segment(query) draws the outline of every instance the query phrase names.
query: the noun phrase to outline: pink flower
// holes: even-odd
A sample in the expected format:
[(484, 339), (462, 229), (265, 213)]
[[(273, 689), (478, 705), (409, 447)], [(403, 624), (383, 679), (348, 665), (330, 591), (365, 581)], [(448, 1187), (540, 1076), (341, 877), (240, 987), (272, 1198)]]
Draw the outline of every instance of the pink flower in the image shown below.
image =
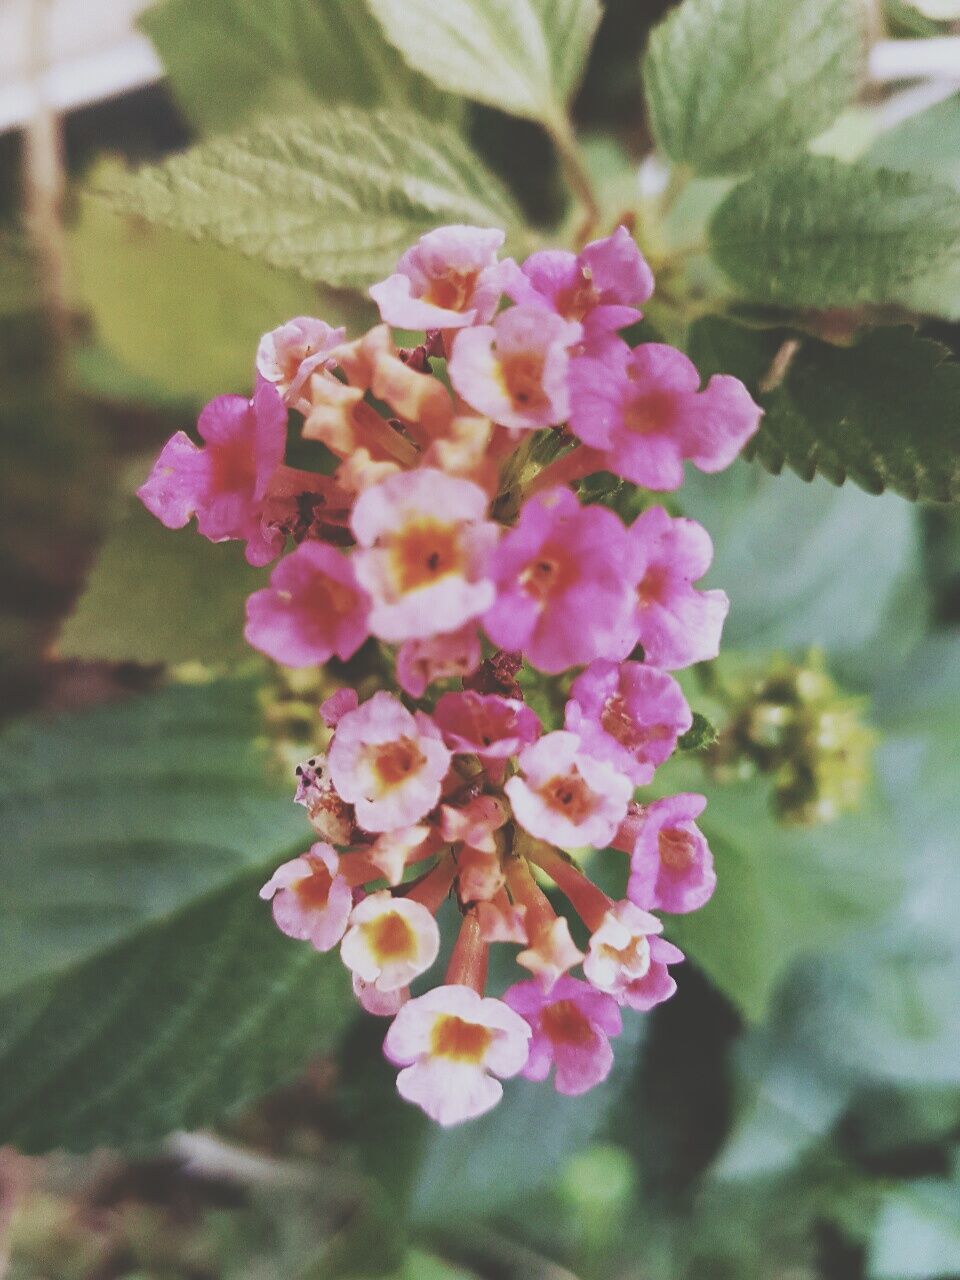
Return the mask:
[(563, 318), (582, 323), (588, 344), (639, 319), (642, 313), (636, 308), (652, 295), (654, 284), (652, 272), (627, 229), (621, 225), (612, 235), (589, 243), (579, 254), (558, 250), (539, 251), (527, 258), (521, 269), (506, 276), (504, 291), (519, 304), (533, 303), (548, 307)]
[(670, 997), (676, 989), (676, 981), (668, 974), (667, 965), (683, 961), (683, 952), (659, 936), (663, 926), (658, 919), (625, 900), (618, 903), (608, 912), (591, 938), (583, 968), (585, 976), (594, 987), (613, 996), (619, 1003), (643, 1012)]
[(429, 685), (437, 680), (469, 676), (479, 667), (482, 654), (477, 624), (472, 620), (459, 629), (445, 634), (407, 640), (401, 645), (396, 658), (396, 677), (401, 688), (412, 697), (421, 698)]
[(597, 758), (608, 762), (638, 785), (650, 783), (657, 765), (666, 760), (675, 749), (678, 737), (692, 725), (692, 714), (680, 687), (674, 678), (655, 668), (636, 662), (617, 663), (600, 659), (590, 664), (572, 684), (565, 712), (565, 727), (581, 739), (584, 750)]
[(440, 829), (443, 840), (450, 843), (461, 843), (487, 854), (493, 854), (498, 850), (494, 835), (510, 818), (509, 807), (504, 799), (494, 795), (482, 794), (473, 797), (463, 804), (457, 806), (445, 804), (440, 807)]
[(608, 845), (625, 816), (633, 788), (628, 778), (612, 766), (585, 753), (579, 737), (573, 733), (555, 730), (520, 752), (519, 762), (522, 773), (509, 779), (505, 785), (517, 821), (531, 835), (563, 848)]
[(661, 909), (673, 913), (685, 913), (698, 909), (710, 899), (716, 886), (713, 858), (706, 840), (694, 821), (706, 806), (706, 797), (693, 793), (682, 793), (652, 802), (642, 811), (631, 858), (631, 871), (627, 891), (630, 901), (645, 910)]
[(323, 321), (301, 315), (261, 337), (256, 356), (256, 368), (261, 377), (274, 385), (287, 405), (295, 404), (312, 372), (325, 363), (331, 350), (345, 340), (345, 330), (341, 328), (334, 329)]
[(409, 989), (404, 988), (394, 991), (380, 992), (375, 985), (366, 983), (354, 972), (352, 979), (352, 987), (354, 995), (365, 1012), (375, 1016), (394, 1017), (410, 997)]
[(493, 694), (484, 694), (468, 691), (443, 693), (434, 710), (433, 718), (443, 734), (445, 742), (455, 752), (478, 755), (481, 759), (502, 760), (515, 754), (538, 737), (541, 731), (541, 724), (535, 712), (523, 702)]
[(245, 638), (251, 645), (276, 661), (294, 667), (322, 664), (334, 655), (343, 660), (350, 658), (367, 638), (370, 601), (356, 580), (351, 560), (329, 544), (311, 541), (303, 543), (281, 561), (272, 572), (269, 587), (256, 592), (248, 599)]
[(585, 982), (569, 977), (561, 977), (548, 993), (537, 981), (526, 981), (510, 987), (504, 994), (503, 1000), (530, 1024), (532, 1032), (529, 1056), (522, 1073), (526, 1079), (541, 1081), (547, 1078), (552, 1065), (556, 1067), (554, 1085), (558, 1093), (574, 1096), (584, 1093), (607, 1078), (613, 1064), (613, 1054), (608, 1037), (619, 1035), (622, 1029), (622, 1017), (616, 1001), (610, 996), (595, 989)]
[(653, 507), (642, 514), (628, 530), (633, 551), (640, 561), (634, 566), (642, 574), (636, 593), (637, 621), (646, 661), (655, 666), (667, 669), (676, 669), (716, 657), (719, 651), (721, 632), (729, 607), (729, 599), (723, 590), (698, 591), (691, 584), (707, 572), (713, 556), (712, 542), (706, 530), (695, 521), (684, 518), (671, 518), (662, 507)]
[(396, 273), (370, 288), (369, 293), (378, 306), (383, 321), (395, 327), (418, 330), (458, 328), (487, 321), (495, 312), (501, 293), (496, 254), (504, 239), (503, 231), (456, 225), (439, 228), (426, 234), (399, 259)]
[(523, 651), (529, 663), (553, 675), (571, 666), (587, 663), (596, 657), (623, 658), (636, 642), (635, 579), (631, 573), (626, 530), (614, 512), (600, 506), (581, 507), (571, 490), (558, 487), (525, 502), (517, 525), (505, 534), (494, 553), (491, 568), (499, 594), (482, 622), (491, 640), (503, 650)]
[(262, 510), (270, 482), (282, 461), (285, 449), (287, 413), (274, 386), (259, 378), (252, 401), (233, 395), (217, 397), (202, 410), (197, 429), (206, 446), (198, 447), (181, 431), (166, 443), (146, 482), (136, 491), (142, 502), (167, 528), (182, 528), (196, 514), (198, 531), (211, 541), (247, 540), (246, 558), (252, 565), (266, 564), (278, 554), (284, 544), (283, 534), (265, 527)]
[(443, 985), (404, 1005), (389, 1029), (384, 1044), (385, 1057), (402, 1068), (396, 1084), (402, 1097), (422, 1108), (430, 1118), (447, 1127), (478, 1116), (494, 1107), (503, 1095), (499, 1079), (513, 1077), (526, 1065), (531, 1029), (521, 1017), (500, 1000), (480, 997), (473, 989), (460, 985)]
[(372, 984), (379, 993), (389, 993), (407, 987), (412, 980), (431, 966), (437, 957), (440, 939), (436, 921), (428, 909), (421, 903), (392, 895), (387, 889), (368, 895), (353, 908), (346, 933), (341, 944), (341, 957), (345, 965), (368, 986)]
[(339, 721), (347, 712), (356, 710), (359, 704), (359, 696), (356, 690), (348, 686), (343, 686), (330, 695), (320, 706), (319, 711), (325, 725), (330, 728), (335, 728)]
[(430, 467), (394, 475), (364, 491), (355, 504), (350, 524), (360, 548), (353, 557), (358, 578), (373, 600), (369, 627), (380, 639), (395, 642), (455, 631), (485, 611), (494, 600), (495, 589), (488, 575), (489, 558), (498, 536), (498, 526), (485, 519), (488, 502), (485, 492), (470, 481), (451, 477)]
[(339, 856), (329, 844), (317, 843), (305, 854), (281, 865), (260, 891), (260, 899), (271, 900), (274, 921), (283, 933), (295, 939), (310, 941), (316, 950), (323, 952), (331, 950), (343, 936), (352, 907), (352, 891), (345, 878), (339, 874)]
[(536, 929), (534, 937), (530, 938), (528, 929), (528, 946), (516, 956), (517, 963), (532, 972), (544, 990), (550, 991), (564, 974), (584, 959), (584, 953), (573, 943), (567, 920), (562, 917), (556, 917)]
[(380, 690), (357, 709), (341, 717), (329, 750), (329, 766), (334, 785), (341, 798), (355, 804), (358, 825), (371, 832), (384, 832), (413, 825), (437, 805), (443, 780), (452, 756), (443, 743), (439, 730), (425, 713), (411, 714), (395, 696)]
[(589, 354), (572, 360), (570, 370), (570, 428), (586, 444), (601, 452), (600, 465), (621, 477), (654, 490), (672, 490), (682, 485), (684, 458), (706, 472), (715, 472), (729, 466), (758, 427), (762, 413), (740, 381), (729, 375), (714, 375), (702, 392), (696, 368), (684, 354), (667, 345), (651, 343), (632, 349), (618, 339), (607, 342), (599, 354)]
[(539, 306), (515, 306), (498, 314), (492, 324), (462, 331), (457, 335), (447, 369), (455, 390), (470, 406), (506, 428), (534, 429), (566, 421), (569, 411), (567, 378), (570, 362), (567, 348), (581, 340), (582, 326), (564, 320), (554, 312)]

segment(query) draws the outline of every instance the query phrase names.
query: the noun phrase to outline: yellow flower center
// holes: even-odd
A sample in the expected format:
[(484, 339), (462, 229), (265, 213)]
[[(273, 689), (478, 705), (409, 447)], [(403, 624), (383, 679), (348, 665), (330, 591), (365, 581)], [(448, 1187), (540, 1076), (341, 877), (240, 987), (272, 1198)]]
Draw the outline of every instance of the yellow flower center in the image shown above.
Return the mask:
[(417, 936), (410, 924), (399, 912), (389, 911), (372, 921), (365, 923), (361, 926), (365, 938), (372, 954), (381, 965), (394, 961), (415, 959), (417, 954)]
[(501, 383), (515, 411), (540, 413), (549, 407), (549, 401), (542, 384), (544, 360), (542, 354), (537, 352), (518, 352), (501, 357), (499, 366)]
[(434, 1023), (431, 1034), (431, 1051), (433, 1055), (454, 1061), (479, 1065), (483, 1060), (495, 1034), (492, 1029), (483, 1025), (469, 1022), (455, 1015), (441, 1015)]
[(462, 573), (465, 566), (465, 556), (458, 524), (423, 518), (411, 522), (391, 538), (388, 545), (393, 579), (399, 592), (406, 593), (430, 585), (451, 574)]
[(377, 744), (366, 749), (370, 763), (380, 785), (381, 791), (388, 791), (402, 784), (412, 775), (418, 772), (427, 761), (415, 740), (406, 737), (402, 737), (393, 741)]

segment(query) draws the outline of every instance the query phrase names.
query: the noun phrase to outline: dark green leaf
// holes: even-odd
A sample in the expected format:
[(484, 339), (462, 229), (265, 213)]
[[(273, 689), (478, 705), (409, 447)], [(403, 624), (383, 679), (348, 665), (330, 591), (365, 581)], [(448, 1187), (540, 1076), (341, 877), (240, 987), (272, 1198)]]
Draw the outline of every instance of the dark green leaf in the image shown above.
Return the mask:
[(798, 0), (784, 7), (765, 0), (685, 0), (652, 33), (642, 68), (651, 125), (659, 147), (673, 160), (690, 165), (698, 174), (713, 175), (747, 170), (796, 147), (828, 127), (856, 90), (861, 36), (856, 5), (848, 0)]
[(503, 189), (453, 130), (402, 110), (373, 112), (343, 107), (282, 119), (234, 137), (212, 140), (163, 163), (111, 181), (105, 192), (119, 210), (226, 245), (278, 267), (294, 269), (308, 279), (339, 286), (360, 287), (389, 272), (410, 241), (438, 224), (461, 222), (512, 229), (519, 219)]
[(859, 164), (847, 165), (823, 157), (805, 156), (765, 169), (737, 186), (718, 207), (710, 226), (711, 251), (716, 262), (746, 296), (756, 301), (821, 308), (890, 303), (905, 299), (913, 282), (960, 266), (960, 203), (953, 188), (936, 180)]
[(701, 751), (715, 742), (718, 736), (716, 730), (709, 720), (699, 712), (693, 712), (693, 724), (678, 740), (677, 746), (682, 751)]
[(690, 333), (691, 354), (704, 376), (721, 371), (741, 377), (765, 411), (759, 432), (745, 451), (777, 475), (786, 465), (807, 481), (819, 473), (838, 485), (850, 478), (873, 494), (889, 487), (911, 499), (960, 501), (960, 366), (945, 347), (920, 337), (910, 327), (871, 330), (850, 347), (835, 346), (788, 330), (752, 330), (715, 316), (696, 322)]

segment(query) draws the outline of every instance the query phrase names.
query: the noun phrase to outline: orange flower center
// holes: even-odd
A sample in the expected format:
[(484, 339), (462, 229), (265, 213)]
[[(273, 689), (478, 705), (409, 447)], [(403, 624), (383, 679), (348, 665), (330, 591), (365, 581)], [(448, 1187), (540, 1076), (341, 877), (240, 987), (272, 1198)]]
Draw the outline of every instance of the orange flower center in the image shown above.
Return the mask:
[(549, 407), (549, 401), (542, 384), (544, 362), (542, 354), (535, 352), (520, 352), (503, 356), (500, 361), (501, 382), (514, 408), (522, 412), (540, 412)]
[(658, 836), (658, 848), (660, 859), (666, 866), (679, 871), (685, 870), (691, 865), (694, 855), (694, 841), (691, 834), (679, 828), (667, 828), (661, 830)]
[(305, 908), (324, 909), (327, 905), (333, 879), (326, 865), (321, 860), (307, 856), (312, 868), (312, 873), (294, 883), (292, 888)]
[(628, 429), (639, 434), (656, 434), (664, 429), (673, 415), (675, 406), (674, 396), (664, 391), (652, 391), (635, 398), (626, 406), (625, 423)]
[(625, 947), (618, 949), (606, 943), (602, 944), (600, 949), (604, 955), (620, 964), (625, 969), (639, 976), (645, 974), (649, 968), (650, 960), (649, 944), (645, 936), (639, 935), (630, 940)]
[(450, 269), (442, 275), (432, 279), (426, 292), (423, 296), (423, 300), (444, 309), (460, 312), (466, 309), (469, 300), (475, 288), (479, 273), (477, 268), (462, 270)]
[(541, 1017), (541, 1025), (546, 1035), (555, 1043), (582, 1047), (594, 1042), (595, 1034), (588, 1020), (572, 1000), (560, 1000), (544, 1008)]
[(576, 579), (576, 572), (569, 555), (562, 550), (548, 545), (541, 549), (539, 556), (528, 564), (521, 574), (519, 580), (521, 585), (528, 594), (541, 601), (546, 601), (550, 596), (567, 588)]
[(496, 1033), (490, 1027), (465, 1021), (456, 1015), (441, 1015), (434, 1023), (431, 1034), (431, 1051), (434, 1056), (446, 1058), (453, 1061), (480, 1065)]
[(640, 606), (644, 607), (660, 602), (663, 597), (668, 577), (666, 566), (655, 566), (650, 568), (644, 576), (637, 589), (637, 595)]
[(592, 814), (597, 806), (598, 798), (574, 767), (568, 774), (554, 776), (539, 788), (539, 794), (548, 805), (576, 825), (582, 822)]
[(427, 586), (451, 574), (462, 572), (465, 558), (458, 525), (427, 518), (412, 522), (390, 539), (389, 546), (393, 576), (399, 590), (404, 593)]
[(633, 752), (654, 742), (665, 739), (669, 736), (669, 730), (663, 725), (638, 726), (631, 716), (622, 695), (618, 693), (607, 700), (601, 713), (600, 722), (603, 729), (627, 750)]
[(418, 772), (426, 762), (426, 758), (421, 751), (415, 740), (404, 737), (392, 741), (378, 744), (367, 748), (368, 755), (373, 769), (383, 790), (389, 790), (402, 784), (412, 775)]
[(212, 471), (212, 482), (215, 490), (233, 492), (244, 490), (253, 486), (256, 476), (256, 464), (252, 441), (247, 438), (243, 438), (208, 447)]
[(592, 281), (591, 271), (587, 268), (582, 268), (577, 279), (570, 285), (559, 291), (556, 297), (556, 306), (559, 313), (569, 320), (581, 321), (586, 314), (599, 300), (599, 295)]
[(414, 930), (409, 923), (399, 912), (389, 911), (372, 921), (366, 923), (361, 926), (369, 947), (377, 961), (382, 964), (392, 961), (417, 958), (417, 938)]

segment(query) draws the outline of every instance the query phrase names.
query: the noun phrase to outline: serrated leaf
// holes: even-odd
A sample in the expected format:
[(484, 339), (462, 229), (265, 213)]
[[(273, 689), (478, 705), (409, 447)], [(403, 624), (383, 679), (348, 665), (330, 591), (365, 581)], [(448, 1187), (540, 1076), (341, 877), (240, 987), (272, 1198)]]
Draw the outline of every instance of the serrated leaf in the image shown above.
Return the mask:
[(863, 163), (847, 165), (824, 157), (805, 156), (763, 170), (736, 187), (715, 211), (709, 231), (713, 258), (745, 296), (757, 301), (822, 308), (891, 303), (904, 299), (913, 282), (960, 268), (960, 203), (951, 187), (928, 178), (871, 167)]
[(140, 25), (157, 48), (178, 103), (192, 122), (209, 131), (233, 130), (254, 116), (273, 110), (298, 110), (306, 97), (326, 103), (348, 102), (361, 106), (411, 106), (449, 118), (451, 106), (426, 82), (409, 72), (359, 0), (203, 0), (166, 0), (141, 16)]
[(453, 130), (404, 111), (376, 112), (340, 108), (282, 119), (236, 136), (212, 140), (160, 164), (112, 181), (105, 192), (116, 209), (235, 248), (279, 267), (292, 269), (309, 279), (338, 286), (361, 287), (388, 273), (409, 243), (437, 224), (461, 222), (512, 229), (520, 220), (504, 190)]
[[(165, 528), (132, 497), (99, 552), (72, 614), (65, 621), (56, 646), (63, 657), (172, 663), (197, 660), (221, 664), (251, 656), (243, 637), (245, 599), (265, 583), (266, 572), (249, 567), (239, 544), (212, 544), (192, 527), (174, 532)], [(147, 474), (149, 464), (143, 464), (142, 478)]]
[(253, 687), (245, 682), (223, 682), (199, 687), (173, 687), (157, 695), (47, 723), (23, 722), (0, 740), (4, 841), (0, 861), (5, 889), (0, 905), (0, 1140), (34, 1150), (150, 1140), (173, 1128), (205, 1123), (295, 1073), (342, 1023), (341, 974), (316, 954), (278, 934), (256, 892), (266, 872), (310, 842), (310, 833), (288, 797), (268, 780), (264, 758), (250, 743), (258, 725)]
[(601, 12), (598, 0), (445, 0), (441, 6), (426, 0), (367, 0), (368, 6), (382, 25), (387, 38), (403, 55), (408, 63), (445, 89), (465, 95), (509, 113), (538, 120), (554, 128), (564, 117), (566, 105), (581, 77)]
[(765, 0), (684, 0), (652, 33), (643, 62), (643, 76), (651, 127), (658, 145), (671, 159), (691, 166), (698, 174), (715, 175), (749, 170), (796, 147), (828, 127), (856, 91), (861, 36), (856, 5), (848, 0), (799, 0), (784, 6)]
[(960, 501), (960, 366), (942, 345), (920, 337), (909, 327), (872, 330), (850, 347), (839, 347), (787, 329), (753, 330), (716, 316), (695, 322), (688, 337), (691, 355), (704, 376), (720, 371), (740, 377), (766, 412), (759, 430), (745, 451), (777, 475), (787, 466), (807, 481), (820, 473), (836, 485), (849, 478), (874, 495), (889, 488), (913, 500)]

